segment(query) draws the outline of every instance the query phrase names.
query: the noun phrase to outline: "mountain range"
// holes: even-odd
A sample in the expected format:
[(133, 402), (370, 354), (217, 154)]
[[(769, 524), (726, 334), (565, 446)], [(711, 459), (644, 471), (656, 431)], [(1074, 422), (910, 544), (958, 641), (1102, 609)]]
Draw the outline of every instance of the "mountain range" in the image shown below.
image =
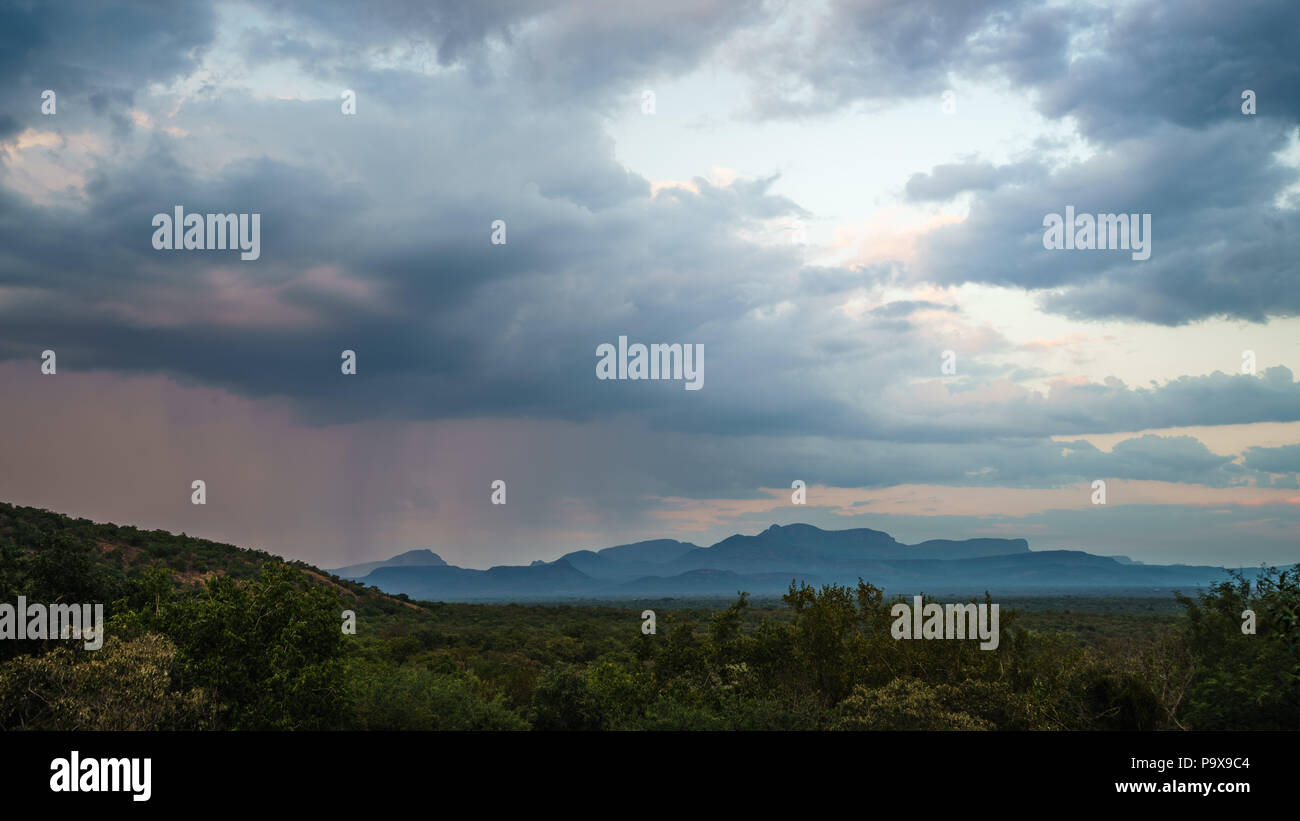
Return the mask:
[(773, 525), (757, 535), (733, 535), (708, 547), (666, 538), (568, 553), (555, 560), (477, 570), (452, 566), (429, 550), (410, 551), (383, 562), (369, 562), (327, 571), (394, 595), (403, 593), (415, 599), (447, 601), (573, 599), (621, 599), (655, 597), (732, 597), (742, 590), (757, 596), (785, 593), (791, 582), (854, 584), (860, 578), (893, 593), (1049, 592), (1193, 589), (1227, 578), (1225, 567), (1145, 564), (1123, 557), (1107, 557), (1074, 550), (1031, 551), (1025, 539), (981, 538), (962, 540), (931, 540), (908, 546), (882, 531), (868, 529), (826, 530), (807, 524)]

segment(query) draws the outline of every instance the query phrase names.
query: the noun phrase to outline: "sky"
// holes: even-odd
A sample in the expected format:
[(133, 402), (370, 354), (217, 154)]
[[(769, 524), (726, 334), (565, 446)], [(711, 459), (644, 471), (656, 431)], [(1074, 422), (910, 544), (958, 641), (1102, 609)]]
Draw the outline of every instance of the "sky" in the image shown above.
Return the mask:
[[(1253, 566), (1300, 561), (1300, 61), (1300, 6), (1286, 1), (1041, 3), (850, 0), (843, 2), (370, 2), (365, 11), (322, 2), (0, 5), (0, 499), (94, 519), (203, 536), (332, 567), (429, 547), (453, 564), (481, 569), (657, 537), (707, 544), (777, 523), (882, 529), (902, 541), (998, 536), (1150, 562)], [(260, 214), (260, 252), (155, 248), (155, 214)], [(1048, 248), (1044, 224), (1070, 207), (1074, 213), (1150, 215), (1150, 258), (1126, 250)], [(601, 378), (602, 347), (625, 338), (704, 351), (698, 381)], [(193, 504), (193, 481), (205, 482), (205, 504)]]

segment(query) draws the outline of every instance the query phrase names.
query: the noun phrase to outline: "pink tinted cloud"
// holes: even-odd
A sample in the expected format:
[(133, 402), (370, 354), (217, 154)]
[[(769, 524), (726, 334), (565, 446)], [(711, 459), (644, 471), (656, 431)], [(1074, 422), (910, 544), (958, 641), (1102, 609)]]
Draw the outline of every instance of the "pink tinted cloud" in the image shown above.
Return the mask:
[[(866, 512), (914, 516), (1002, 516), (1023, 517), (1052, 510), (1091, 509), (1091, 483), (1082, 482), (1057, 488), (971, 487), (907, 484), (877, 489), (841, 488), (821, 486), (807, 487), (807, 504), (840, 516), (855, 516)], [(1139, 505), (1201, 506), (1250, 508), (1272, 505), (1300, 506), (1295, 490), (1248, 487), (1221, 488), (1158, 481), (1113, 479), (1107, 482), (1108, 506)], [(757, 514), (800, 511), (792, 502), (790, 488), (760, 488), (765, 497), (744, 500), (664, 498), (656, 517), (671, 524), (680, 533), (709, 531)]]
[(301, 329), (322, 326), (328, 318), (303, 298), (314, 296), (348, 304), (352, 311), (381, 311), (388, 307), (375, 284), (345, 275), (337, 266), (316, 266), (284, 282), (265, 282), (263, 270), (222, 266), (206, 270), (198, 280), (181, 282), (137, 294), (130, 302), (111, 300), (98, 304), (98, 308), (136, 327), (171, 328), (200, 326)]

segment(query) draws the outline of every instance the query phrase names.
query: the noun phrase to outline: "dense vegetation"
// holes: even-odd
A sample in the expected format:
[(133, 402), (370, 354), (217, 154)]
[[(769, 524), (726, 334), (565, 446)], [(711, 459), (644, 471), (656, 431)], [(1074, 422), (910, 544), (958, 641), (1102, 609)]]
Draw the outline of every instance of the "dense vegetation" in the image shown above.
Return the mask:
[[(658, 633), (643, 635), (639, 607), (486, 605), (413, 602), (323, 574), (304, 564), (181, 535), (104, 525), (0, 503), (0, 602), (105, 602), (109, 617), (103, 649), (91, 652), (70, 641), (0, 641), (0, 728), (50, 729), (1296, 729), (1300, 719), (1300, 572), (1273, 570), (1166, 603), (1129, 599), (1108, 610), (1068, 603), (1002, 613), (999, 649), (982, 652), (975, 641), (897, 641), (890, 636), (890, 600), (866, 581), (854, 588), (793, 586), (780, 602), (753, 602), (743, 594), (726, 609), (678, 602), (657, 603)], [(1257, 635), (1243, 635), (1241, 613), (1249, 607), (1258, 615)], [(341, 631), (343, 610), (356, 612), (356, 635)]]

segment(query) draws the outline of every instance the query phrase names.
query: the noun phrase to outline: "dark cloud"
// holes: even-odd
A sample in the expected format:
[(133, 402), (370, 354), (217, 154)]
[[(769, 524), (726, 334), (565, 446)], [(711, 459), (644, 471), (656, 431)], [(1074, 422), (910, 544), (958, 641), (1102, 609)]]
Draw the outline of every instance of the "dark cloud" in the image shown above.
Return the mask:
[(1300, 444), (1275, 447), (1250, 447), (1243, 454), (1243, 462), (1246, 467), (1258, 471), (1270, 473), (1300, 473)]
[[(301, 2), (297, 0), (269, 0), (262, 8), (281, 16), (294, 29), (329, 39), (333, 43), (332, 55), (359, 54), (370, 48), (424, 42), (431, 44), (439, 65), (448, 66), (479, 49), (490, 39), (508, 40), (515, 28), (562, 5), (558, 0), (528, 0), (524, 2), (497, 0), (465, 4), (444, 0), (421, 2), (417, 0), (379, 0), (368, 5), (365, 14), (358, 15), (355, 8), (331, 3)], [(291, 37), (281, 34), (259, 39), (249, 53), (264, 55), (269, 59), (326, 53), (304, 46), (302, 37)]]
[(1255, 0), (1240, 4), (1175, 5), (1155, 0), (1109, 5), (1040, 5), (1013, 0), (984, 0), (968, 3), (841, 0), (812, 15), (793, 33), (782, 29), (741, 52), (748, 61), (767, 55), (759, 70), (743, 64), (758, 77), (754, 90), (756, 112), (762, 116), (790, 116), (829, 111), (859, 102), (879, 102), (945, 91), (951, 74), (988, 79), (995, 76), (1034, 94), (1039, 111), (1052, 119), (1074, 116), (1087, 136), (1108, 141), (1136, 134), (1166, 122), (1194, 129), (1240, 115), (1241, 91), (1251, 88), (1259, 97), (1258, 115), (1295, 122), (1300, 116), (1300, 71), (1293, 54), (1300, 31), (1300, 8), (1287, 0)]
[(1039, 163), (1032, 160), (1004, 166), (996, 166), (990, 163), (973, 162), (967, 163), (938, 165), (930, 173), (919, 172), (910, 177), (905, 188), (905, 197), (911, 201), (939, 201), (948, 200), (963, 192), (974, 191), (990, 191), (1001, 187), (1040, 179), (1046, 175), (1046, 169)]
[[(620, 95), (639, 94), (648, 80), (687, 72), (739, 30), (761, 23), (769, 11), (759, 0), (671, 0), (650, 5), (635, 3), (596, 5), (562, 0), (493, 1), (467, 4), (446, 0), (388, 0), (370, 5), (360, 20), (351, 8), (325, 3), (275, 0), (266, 6), (282, 29), (254, 34), (245, 50), (249, 58), (262, 61), (293, 58), (319, 76), (372, 78), (366, 85), (371, 93), (396, 102), (405, 84), (387, 72), (376, 73), (367, 65), (375, 52), (391, 53), (428, 46), (438, 67), (462, 67), (485, 86), (504, 79), (551, 104), (565, 107), (604, 108)], [(492, 45), (504, 46), (504, 55), (492, 53)]]
[[(871, 0), (844, 0), (828, 4), (823, 13), (802, 16), (792, 31), (782, 28), (749, 43), (740, 52), (741, 65), (756, 78), (751, 93), (755, 111), (759, 117), (788, 117), (822, 113), (863, 101), (884, 101), (924, 94), (936, 94), (948, 88), (949, 72), (968, 65), (1002, 64), (1010, 53), (1039, 68), (1059, 65), (1063, 58), (1059, 49), (1075, 13), (1065, 8), (1054, 17), (1031, 15), (1032, 36), (1022, 36), (1018, 27), (1026, 24), (1021, 9), (1029, 5), (1019, 0), (984, 0), (955, 4), (938, 0), (875, 2)], [(980, 32), (989, 32), (977, 54), (972, 54), (971, 41)]]
[(1048, 117), (1074, 116), (1089, 136), (1110, 141), (1147, 130), (1164, 121), (1191, 129), (1241, 117), (1242, 91), (1249, 88), (1257, 94), (1257, 117), (1300, 122), (1300, 66), (1295, 59), (1295, 47), (1300, 38), (1300, 6), (1286, 0), (1258, 0), (1229, 4), (1172, 5), (1155, 0), (1122, 5), (1104, 16), (1087, 49), (1060, 72), (1026, 76), (1024, 81), (1041, 92), (1039, 108)]
[[(1023, 391), (980, 399), (981, 387), (1016, 370), (964, 356), (961, 377), (945, 382), (944, 399), (926, 398), (908, 386), (917, 379), (937, 379), (940, 352), (961, 342), (936, 338), (917, 312), (954, 309), (925, 301), (892, 301), (855, 320), (818, 301), (853, 275), (828, 269), (800, 271), (795, 249), (747, 242), (739, 235), (766, 220), (801, 210), (770, 192), (773, 178), (662, 191), (652, 199), (641, 182), (633, 189), (592, 123), (584, 132), (563, 116), (571, 141), (535, 139), (559, 126), (542, 111), (520, 108), (534, 126), (514, 139), (533, 148), (528, 154), (498, 135), (484, 141), (474, 123), (431, 123), (421, 148), (389, 163), (404, 135), (356, 133), (329, 107), (290, 103), (251, 119), (249, 128), (280, 126), (318, 132), (316, 168), (268, 158), (230, 162), (215, 175), (199, 176), (176, 160), (163, 137), (134, 165), (105, 166), (88, 181), (85, 210), (36, 206), (10, 194), (0, 205), (0, 247), (5, 247), (7, 283), (35, 294), (1, 309), (0, 353), (21, 359), (54, 345), (67, 368), (162, 372), (252, 396), (285, 396), (318, 421), (499, 415), (589, 420), (614, 414), (643, 420), (656, 430), (728, 436), (787, 435), (811, 424), (818, 435), (909, 442), (951, 442), (1300, 419), (1300, 391), (1287, 368), (1271, 368), (1260, 378), (1219, 374), (1181, 379), (1155, 388), (1132, 388), (1119, 383), (1055, 386), (1047, 398)], [(245, 263), (229, 252), (166, 252), (150, 248), (151, 216), (180, 204), (193, 212), (260, 212), (262, 259)], [(687, 392), (680, 382), (607, 383), (595, 379), (596, 347), (624, 335), (632, 341), (704, 344), (705, 390)], [(552, 179), (588, 179), (586, 190), (566, 198), (537, 184), (539, 167)], [(367, 140), (380, 147), (340, 177), (323, 171)], [(327, 379), (343, 349), (357, 350), (361, 366), (356, 380)], [(332, 290), (311, 275), (323, 265), (364, 291)], [(491, 245), (490, 224), (497, 217), (508, 221), (508, 244)], [(800, 297), (796, 286), (822, 277), (829, 283)], [(250, 320), (240, 300), (259, 304)], [(1012, 349), (996, 340), (985, 355)], [(428, 170), (425, 177), (405, 172), (409, 164)], [(214, 114), (234, 103), (212, 103)]]
[[(187, 0), (162, 4), (114, 0), (89, 4), (0, 3), (0, 133), (1, 141), (28, 127), (62, 130), (89, 120), (88, 114), (115, 116), (118, 132), (130, 127), (120, 110), (149, 82), (164, 81), (194, 68), (201, 51), (214, 39), (215, 13), (208, 0)], [(41, 114), (41, 94), (45, 88), (56, 91), (57, 113), (49, 117)]]
[(751, 457), (745, 453), (754, 449), (746, 442), (720, 443), (707, 456), (716, 459), (725, 455), (726, 475), (738, 477), (733, 486), (720, 478), (724, 471), (708, 468), (704, 454), (696, 458), (675, 454), (693, 467), (677, 480), (665, 471), (661, 479), (685, 485), (674, 489), (681, 494), (718, 493), (721, 486), (742, 497), (751, 496), (755, 487), (785, 487), (791, 482), (791, 470), (808, 483), (839, 487), (881, 488), (904, 484), (928, 484), (961, 487), (1005, 487), (1026, 488), (1065, 487), (1104, 478), (1192, 483), (1212, 487), (1271, 486), (1265, 473), (1235, 464), (1232, 455), (1214, 454), (1193, 436), (1167, 437), (1150, 434), (1121, 441), (1108, 453), (1085, 441), (1054, 442), (1047, 439), (1003, 438), (954, 443), (796, 439), (768, 445)]
[[(1300, 293), (1286, 284), (1294, 278), (1300, 212), (1274, 203), (1296, 180), (1296, 169), (1272, 164), (1300, 119), (1300, 64), (1293, 55), (1300, 38), (1300, 6), (1283, 0), (1173, 7), (1154, 0), (1113, 6), (1033, 6), (1016, 2), (942, 3), (834, 2), (791, 35), (785, 30), (743, 52), (747, 61), (771, 53), (755, 73), (755, 110), (763, 117), (804, 116), (864, 102), (881, 103), (946, 89), (951, 75), (974, 78), (1000, 77), (1052, 120), (1071, 117), (1098, 152), (1083, 162), (1057, 167), (1049, 177), (1038, 159), (999, 167), (980, 160), (941, 165), (910, 177), (904, 193), (910, 201), (945, 200), (964, 192), (977, 192), (968, 221), (936, 231), (927, 243), (928, 259), (916, 276), (943, 283), (980, 282), (1048, 290), (1043, 307), (1076, 318), (1120, 318), (1175, 325), (1215, 315), (1255, 321), (1298, 313)], [(1151, 212), (1156, 227), (1154, 259), (1135, 267), (1117, 253), (1045, 254), (1041, 251), (1042, 218), (1069, 205), (1090, 213)], [(1257, 114), (1242, 115), (1242, 91), (1257, 94)]]
[(1190, 481), (1200, 484), (1219, 486), (1239, 483), (1244, 473), (1233, 461), (1233, 456), (1223, 456), (1210, 452), (1203, 443), (1191, 436), (1164, 437), (1149, 434), (1117, 443), (1107, 458), (1098, 458), (1094, 449), (1083, 448), (1076, 443), (1068, 458), (1090, 457), (1092, 470), (1082, 468), (1081, 473), (1116, 478), (1168, 481)]
[(1103, 383), (1074, 384), (1065, 382), (1053, 384), (1047, 396), (1025, 392), (1017, 397), (979, 402), (961, 400), (961, 393), (950, 393), (946, 401), (928, 401), (906, 406), (883, 427), (891, 438), (938, 441), (946, 436), (968, 441), (979, 436), (981, 431), (990, 436), (1022, 435), (1046, 436), (1205, 425), (1245, 424), (1263, 421), (1288, 422), (1300, 420), (1300, 385), (1287, 367), (1275, 366), (1257, 377), (1216, 372), (1205, 376), (1185, 376), (1154, 387), (1130, 387), (1111, 377)]
[[(924, 239), (913, 276), (946, 283), (979, 282), (1044, 291), (1043, 305), (1049, 310), (1083, 318), (1121, 318), (1175, 326), (1210, 316), (1225, 316), (1254, 321), (1300, 313), (1300, 291), (1290, 286), (1300, 250), (1300, 209), (1278, 209), (1273, 202), (1300, 178), (1296, 169), (1276, 164), (1272, 155), (1285, 144), (1285, 131), (1242, 119), (1191, 133), (1171, 125), (1107, 148), (1087, 160), (1059, 168), (1050, 177), (1023, 186), (994, 183), (995, 189), (976, 196), (966, 221), (937, 229)], [(1043, 245), (1045, 215), (1064, 214), (1068, 205), (1078, 214), (1151, 214), (1151, 258), (1137, 261), (1125, 250), (1048, 250)]]

